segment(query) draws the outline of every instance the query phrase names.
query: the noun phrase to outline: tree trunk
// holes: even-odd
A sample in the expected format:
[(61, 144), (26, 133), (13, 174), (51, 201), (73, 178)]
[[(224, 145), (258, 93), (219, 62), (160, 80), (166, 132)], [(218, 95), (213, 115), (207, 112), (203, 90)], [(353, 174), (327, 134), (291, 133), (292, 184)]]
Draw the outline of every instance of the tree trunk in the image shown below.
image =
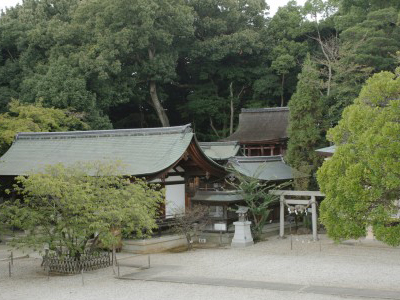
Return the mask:
[(320, 45), (322, 51), (327, 61), (329, 75), (328, 73), (327, 95), (328, 97), (330, 94), (331, 85), (332, 75), (332, 62), (330, 57), (326, 51), (324, 43), (322, 40), (319, 29), (318, 24), (317, 25), (318, 41)]
[(331, 83), (332, 79), (332, 68), (330, 60), (329, 63), (328, 69), (329, 73), (328, 81), (327, 92), (327, 96), (330, 96)]
[(284, 84), (285, 76), (286, 75), (282, 74), (281, 90), (281, 105), (279, 106), (283, 107), (284, 105)]
[(226, 137), (227, 131), (227, 117), (225, 111), (223, 114), (223, 124), (222, 133), (224, 137)]
[(156, 89), (156, 85), (155, 81), (150, 81), (150, 94), (154, 108), (155, 108), (157, 115), (159, 118), (161, 122), (163, 127), (169, 127), (170, 125), (169, 120), (162, 105), (159, 100)]
[(219, 135), (217, 130), (216, 129), (213, 124), (212, 118), (211, 117), (209, 118), (210, 122), (210, 126), (214, 132), (217, 136), (219, 139), (220, 137), (220, 135)]
[[(161, 122), (163, 127), (169, 127), (170, 125), (168, 117), (166, 114), (164, 109), (158, 97), (156, 87), (156, 83), (154, 80), (150, 80), (149, 83), (151, 100), (154, 107), (156, 111), (157, 115)], [(150, 49), (148, 49), (149, 59), (152, 60), (154, 59), (155, 51)]]
[(193, 244), (191, 237), (192, 236), (188, 233), (186, 233), (187, 246), (187, 250), (189, 251), (192, 250), (192, 242)]
[(234, 111), (233, 94), (233, 82), (231, 82), (230, 85), (230, 135), (234, 134), (233, 133), (233, 127), (234, 115)]

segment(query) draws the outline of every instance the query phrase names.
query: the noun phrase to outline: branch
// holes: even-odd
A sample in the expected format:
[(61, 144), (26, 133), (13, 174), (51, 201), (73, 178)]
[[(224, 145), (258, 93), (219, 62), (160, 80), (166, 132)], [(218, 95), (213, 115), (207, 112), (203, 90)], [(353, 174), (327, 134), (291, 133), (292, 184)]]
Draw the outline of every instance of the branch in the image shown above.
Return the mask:
[(181, 88), (185, 89), (193, 87), (193, 85), (187, 84), (181, 84), (178, 82), (176, 82), (172, 81), (171, 84), (179, 88)]
[(212, 129), (217, 136), (219, 139), (220, 137), (220, 135), (219, 135), (217, 130), (216, 129), (213, 124), (212, 118), (210, 116), (209, 121), (210, 119), (210, 125)]
[(247, 86), (245, 85), (243, 85), (237, 97), (239, 100), (242, 94), (245, 90), (246, 88), (247, 90)]

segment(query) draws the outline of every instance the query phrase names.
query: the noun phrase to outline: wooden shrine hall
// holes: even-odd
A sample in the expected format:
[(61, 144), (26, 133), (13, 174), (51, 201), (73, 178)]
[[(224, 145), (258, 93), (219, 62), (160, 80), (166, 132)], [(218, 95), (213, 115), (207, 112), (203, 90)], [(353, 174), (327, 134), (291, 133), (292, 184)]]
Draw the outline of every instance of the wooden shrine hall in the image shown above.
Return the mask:
[(190, 206), (190, 200), (199, 185), (225, 178), (227, 174), (226, 170), (207, 156), (202, 150), (197, 142), (190, 125), (176, 127), (158, 128), (130, 129), (84, 131), (21, 133), (17, 134), (11, 147), (0, 159), (0, 180), (12, 181), (14, 177), (21, 175), (28, 175), (33, 172), (42, 172), (46, 165), (62, 163), (66, 166), (82, 162), (107, 162), (120, 161), (124, 167), (121, 171), (126, 175), (145, 178), (152, 183), (160, 183), (166, 189), (166, 206), (163, 210), (164, 216), (171, 216), (178, 209)]
[(287, 130), (289, 119), (289, 107), (277, 107), (275, 108), (266, 108), (242, 109), (241, 113), (239, 116), (239, 124), (237, 130), (230, 136), (222, 140), (225, 141), (239, 141), (244, 156), (265, 156), (284, 155), (287, 147), (287, 141), (288, 139)]

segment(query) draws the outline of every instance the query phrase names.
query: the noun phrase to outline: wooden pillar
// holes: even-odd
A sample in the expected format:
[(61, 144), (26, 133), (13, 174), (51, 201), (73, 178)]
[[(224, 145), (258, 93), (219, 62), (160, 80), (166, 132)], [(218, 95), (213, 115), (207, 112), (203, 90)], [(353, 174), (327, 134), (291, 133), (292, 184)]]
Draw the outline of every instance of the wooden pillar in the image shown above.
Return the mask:
[(284, 208), (284, 196), (282, 195), (280, 195), (280, 229), (279, 236), (280, 238), (284, 238)]
[(313, 236), (313, 240), (316, 241), (318, 240), (317, 227), (317, 213), (316, 204), (316, 200), (315, 196), (311, 196), (312, 215), (312, 226)]

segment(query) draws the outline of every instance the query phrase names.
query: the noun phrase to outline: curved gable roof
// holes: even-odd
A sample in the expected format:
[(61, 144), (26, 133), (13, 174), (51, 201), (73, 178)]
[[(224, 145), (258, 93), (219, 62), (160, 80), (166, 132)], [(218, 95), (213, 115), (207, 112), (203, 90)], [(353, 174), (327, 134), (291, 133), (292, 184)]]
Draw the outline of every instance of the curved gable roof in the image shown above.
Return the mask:
[(288, 137), (287, 132), (289, 117), (289, 107), (278, 107), (276, 108), (242, 109), (241, 113), (239, 116), (239, 122), (238, 129), (230, 136), (223, 141), (239, 141), (240, 143), (265, 142), (285, 139)]
[(214, 160), (220, 161), (221, 160), (226, 160), (232, 157), (237, 156), (240, 149), (240, 147), (239, 143), (235, 141), (234, 142), (227, 141), (229, 142), (200, 142), (199, 144), (204, 153), (209, 157)]
[(246, 157), (235, 157), (230, 159), (228, 163), (233, 168), (240, 173), (246, 176), (256, 178), (261, 180), (270, 181), (275, 181), (290, 180), (296, 178), (308, 177), (307, 175), (300, 172), (292, 168), (286, 164), (281, 155), (276, 156), (268, 156)]
[(158, 173), (170, 167), (180, 160), (194, 138), (194, 134), (189, 125), (164, 128), (131, 129), (111, 130), (87, 131), (40, 133), (19, 133), (10, 149), (0, 159), (0, 175), (14, 176), (43, 171), (45, 165), (60, 163), (67, 165), (80, 162), (111, 161), (119, 160), (125, 165), (124, 172), (128, 175), (146, 175)]

